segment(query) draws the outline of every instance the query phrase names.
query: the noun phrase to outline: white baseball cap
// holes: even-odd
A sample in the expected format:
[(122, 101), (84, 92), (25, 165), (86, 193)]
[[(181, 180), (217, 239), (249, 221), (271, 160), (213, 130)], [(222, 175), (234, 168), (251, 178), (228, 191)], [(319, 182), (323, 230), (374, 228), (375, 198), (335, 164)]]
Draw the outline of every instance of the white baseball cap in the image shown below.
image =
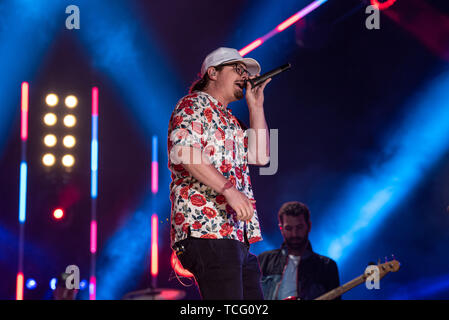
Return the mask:
[(209, 54), (204, 60), (201, 69), (201, 77), (203, 77), (209, 67), (213, 67), (218, 66), (222, 64), (234, 62), (241, 62), (246, 65), (247, 69), (251, 75), (255, 75), (260, 73), (261, 69), (260, 65), (255, 59), (249, 58), (243, 58), (237, 50), (232, 48), (220, 47)]

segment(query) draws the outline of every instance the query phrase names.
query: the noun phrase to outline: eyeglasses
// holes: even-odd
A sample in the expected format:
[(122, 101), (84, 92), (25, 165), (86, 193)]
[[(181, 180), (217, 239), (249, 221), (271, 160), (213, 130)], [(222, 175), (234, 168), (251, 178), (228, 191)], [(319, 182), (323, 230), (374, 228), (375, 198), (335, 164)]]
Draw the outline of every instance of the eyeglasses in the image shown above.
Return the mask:
[(234, 64), (236, 63), (232, 64), (224, 65), (225, 66), (231, 66), (233, 67), (235, 72), (240, 76), (242, 76), (246, 75), (248, 78), (250, 75), (250, 73), (245, 68), (238, 64)]

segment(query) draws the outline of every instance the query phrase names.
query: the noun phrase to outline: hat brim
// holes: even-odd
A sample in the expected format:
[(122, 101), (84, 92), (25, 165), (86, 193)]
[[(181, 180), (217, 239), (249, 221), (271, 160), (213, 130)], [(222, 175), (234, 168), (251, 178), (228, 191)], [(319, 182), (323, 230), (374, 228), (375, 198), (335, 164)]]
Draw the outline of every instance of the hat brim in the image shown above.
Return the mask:
[(222, 64), (226, 64), (234, 62), (242, 62), (246, 66), (248, 71), (252, 76), (260, 73), (261, 69), (260, 65), (255, 59), (251, 58), (243, 58), (241, 59), (234, 59), (220, 63)]

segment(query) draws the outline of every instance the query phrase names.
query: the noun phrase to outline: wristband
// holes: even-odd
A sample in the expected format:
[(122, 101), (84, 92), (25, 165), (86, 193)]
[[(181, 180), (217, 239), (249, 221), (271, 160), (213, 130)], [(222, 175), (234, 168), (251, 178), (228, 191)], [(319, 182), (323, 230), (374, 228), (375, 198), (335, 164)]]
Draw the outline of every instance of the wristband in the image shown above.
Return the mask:
[(221, 190), (221, 194), (222, 193), (226, 190), (233, 187), (233, 184), (229, 181), (227, 181), (224, 185)]

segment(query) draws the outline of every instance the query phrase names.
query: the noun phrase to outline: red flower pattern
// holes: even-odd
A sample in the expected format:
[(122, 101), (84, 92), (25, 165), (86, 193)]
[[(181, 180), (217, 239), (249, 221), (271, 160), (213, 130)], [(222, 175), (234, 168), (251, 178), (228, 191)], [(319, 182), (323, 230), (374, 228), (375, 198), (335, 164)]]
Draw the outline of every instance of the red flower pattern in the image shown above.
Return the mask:
[(208, 217), (210, 219), (214, 218), (215, 216), (216, 218), (217, 212), (213, 209), (208, 207), (204, 207), (202, 210), (202, 213)]
[(219, 230), (220, 235), (224, 237), (229, 235), (232, 231), (233, 230), (233, 226), (228, 223), (226, 223), (222, 225), (220, 231)]
[(175, 219), (175, 223), (176, 225), (180, 225), (184, 222), (185, 218), (183, 214), (179, 212), (177, 214), (176, 212)]
[(192, 195), (190, 200), (193, 205), (199, 207), (204, 206), (206, 204), (206, 200), (204, 196), (200, 194), (194, 194), (196, 195)]

